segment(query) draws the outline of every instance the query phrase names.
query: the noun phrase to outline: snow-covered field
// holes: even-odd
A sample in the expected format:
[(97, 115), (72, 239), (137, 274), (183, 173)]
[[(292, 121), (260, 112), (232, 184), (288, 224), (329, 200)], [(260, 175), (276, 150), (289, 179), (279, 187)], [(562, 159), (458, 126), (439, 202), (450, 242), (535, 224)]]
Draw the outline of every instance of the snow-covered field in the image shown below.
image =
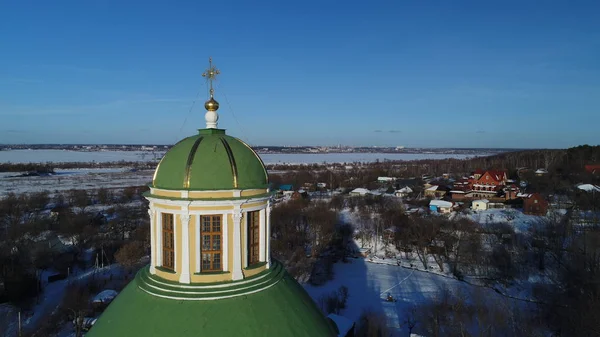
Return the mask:
[[(485, 226), (485, 225), (498, 222), (507, 223), (514, 228), (515, 232), (520, 233), (526, 232), (534, 225), (541, 221), (546, 217), (525, 214), (521, 211), (516, 209), (487, 209), (489, 210), (478, 211), (469, 213), (467, 217)], [(562, 212), (557, 212), (558, 214)]]
[(119, 188), (131, 186), (140, 186), (145, 185), (151, 182), (154, 170), (138, 170), (133, 172), (126, 168), (120, 169), (85, 169), (63, 170), (56, 170), (56, 175), (40, 176), (19, 177), (19, 173), (0, 173), (0, 197), (10, 192), (17, 193), (28, 193), (46, 190), (51, 192), (75, 189)]
[[(351, 259), (349, 263), (335, 263), (334, 268), (334, 279), (322, 286), (317, 287), (305, 284), (305, 288), (314, 300), (318, 303), (320, 298), (338, 290), (342, 285), (349, 288), (349, 296), (346, 308), (340, 314), (357, 322), (362, 311), (366, 309), (385, 314), (388, 319), (388, 326), (395, 332), (394, 336), (405, 336), (408, 332), (403, 324), (406, 318), (406, 313), (410, 311), (413, 306), (432, 300), (446, 289), (453, 293), (471, 294), (477, 290), (487, 300), (507, 301), (507, 299), (491, 289), (473, 286), (455, 279), (432, 273), (401, 267), (394, 265), (371, 263), (362, 259)], [(384, 300), (389, 292), (397, 302), (388, 302)]]
[[(6, 151), (0, 151), (0, 163), (34, 163), (57, 162), (88, 162), (143, 161), (155, 161), (160, 160), (165, 153), (161, 151), (154, 152), (148, 151), (93, 151), (89, 152), (60, 150), (10, 150)], [(290, 164), (333, 163), (370, 162), (389, 160), (408, 160), (431, 159), (440, 159), (453, 158), (462, 159), (473, 156), (454, 154), (431, 154), (427, 153), (421, 154), (367, 153), (320, 153), (309, 154), (300, 153), (296, 154), (259, 154), (263, 161), (267, 164), (285, 163)], [(488, 154), (479, 154), (485, 156)]]
[(56, 150), (9, 150), (7, 151), (0, 151), (0, 163), (34, 163), (57, 162), (109, 162), (124, 161), (137, 162), (159, 160), (165, 153), (161, 151), (156, 152), (146, 151), (92, 151), (88, 152), (80, 151)]

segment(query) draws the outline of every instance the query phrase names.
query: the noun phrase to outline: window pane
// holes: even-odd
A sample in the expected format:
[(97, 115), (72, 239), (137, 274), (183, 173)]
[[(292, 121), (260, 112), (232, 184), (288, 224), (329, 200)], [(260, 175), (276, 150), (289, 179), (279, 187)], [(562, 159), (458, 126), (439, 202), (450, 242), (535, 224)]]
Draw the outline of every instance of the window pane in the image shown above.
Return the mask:
[(202, 231), (206, 232), (210, 232), (210, 225), (211, 223), (210, 218), (212, 217), (208, 216), (204, 216), (202, 217), (203, 221)]
[(213, 269), (221, 269), (221, 254), (217, 253), (214, 255)]
[(212, 230), (214, 232), (219, 232), (221, 231), (221, 227), (220, 218), (219, 216), (215, 216), (213, 217)]
[(210, 235), (203, 235), (202, 249), (203, 251), (210, 250)]
[(221, 236), (219, 235), (213, 235), (213, 243), (212, 250), (220, 250), (221, 248)]
[(211, 260), (211, 254), (202, 254), (202, 269), (205, 270), (210, 270), (211, 268), (210, 264)]

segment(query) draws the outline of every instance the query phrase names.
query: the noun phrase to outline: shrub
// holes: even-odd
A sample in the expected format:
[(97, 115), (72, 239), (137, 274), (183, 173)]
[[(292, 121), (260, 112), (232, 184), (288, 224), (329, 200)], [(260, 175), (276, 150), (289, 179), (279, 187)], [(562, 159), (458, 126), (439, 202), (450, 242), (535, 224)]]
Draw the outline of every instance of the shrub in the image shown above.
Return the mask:
[(339, 314), (341, 310), (346, 308), (347, 299), (349, 295), (348, 288), (345, 286), (341, 286), (338, 290), (322, 296), (319, 300), (320, 305), (323, 312), (327, 315), (332, 313)]

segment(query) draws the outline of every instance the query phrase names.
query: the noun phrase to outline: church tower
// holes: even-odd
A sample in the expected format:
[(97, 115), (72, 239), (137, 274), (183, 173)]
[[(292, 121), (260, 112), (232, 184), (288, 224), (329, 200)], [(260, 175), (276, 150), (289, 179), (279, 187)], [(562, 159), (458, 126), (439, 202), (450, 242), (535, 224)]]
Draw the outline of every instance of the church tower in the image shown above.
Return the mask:
[(213, 82), (220, 73), (209, 59), (209, 67), (203, 75), (210, 84), (210, 96), (205, 105), (206, 128), (200, 129), (196, 135), (181, 140), (168, 151), (157, 166), (149, 192), (145, 196), (149, 202), (151, 253), (149, 266), (143, 268), (100, 317), (87, 336), (283, 336), (336, 336), (336, 328), (319, 310), (303, 288), (288, 274), (280, 263), (270, 258), (270, 197), (267, 172), (261, 159), (247, 144), (218, 128), (218, 103), (214, 96)]

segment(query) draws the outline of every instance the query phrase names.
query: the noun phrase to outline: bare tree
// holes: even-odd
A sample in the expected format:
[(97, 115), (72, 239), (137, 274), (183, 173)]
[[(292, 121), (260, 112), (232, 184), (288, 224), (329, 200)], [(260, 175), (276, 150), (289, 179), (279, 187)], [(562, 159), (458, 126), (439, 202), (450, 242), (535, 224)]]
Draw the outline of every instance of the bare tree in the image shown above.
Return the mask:
[(409, 234), (412, 239), (414, 250), (426, 270), (429, 267), (428, 258), (432, 245), (439, 233), (440, 228), (438, 222), (429, 218), (413, 218), (410, 224)]
[(386, 316), (382, 313), (377, 313), (371, 310), (367, 309), (362, 312), (360, 317), (358, 321), (356, 332), (356, 337), (386, 337), (391, 336), (391, 332), (387, 326), (387, 320)]
[(105, 205), (111, 203), (112, 194), (111, 191), (106, 188), (101, 188), (96, 191), (96, 199), (97, 197), (99, 203)]
[(70, 189), (68, 196), (69, 204), (73, 207), (78, 207), (80, 211), (79, 213), (82, 214), (85, 212), (85, 208), (87, 208), (90, 204), (90, 199), (88, 194), (86, 190), (82, 190), (72, 189), (71, 191)]
[(44, 191), (34, 192), (30, 193), (28, 199), (28, 205), (29, 209), (38, 210), (43, 210), (49, 202), (50, 201), (49, 192), (45, 190)]
[(115, 257), (118, 263), (126, 267), (132, 267), (137, 264), (144, 255), (145, 252), (142, 243), (138, 241), (134, 241), (127, 243), (123, 246), (116, 252)]
[(337, 216), (336, 212), (332, 211), (323, 203), (319, 203), (314, 206), (307, 208), (306, 212), (307, 220), (310, 224), (311, 240), (311, 248), (313, 257), (318, 256), (331, 242), (336, 229)]
[(61, 307), (72, 317), (75, 328), (75, 336), (82, 336), (84, 319), (90, 308), (90, 295), (88, 287), (75, 284), (68, 287), (65, 293)]

